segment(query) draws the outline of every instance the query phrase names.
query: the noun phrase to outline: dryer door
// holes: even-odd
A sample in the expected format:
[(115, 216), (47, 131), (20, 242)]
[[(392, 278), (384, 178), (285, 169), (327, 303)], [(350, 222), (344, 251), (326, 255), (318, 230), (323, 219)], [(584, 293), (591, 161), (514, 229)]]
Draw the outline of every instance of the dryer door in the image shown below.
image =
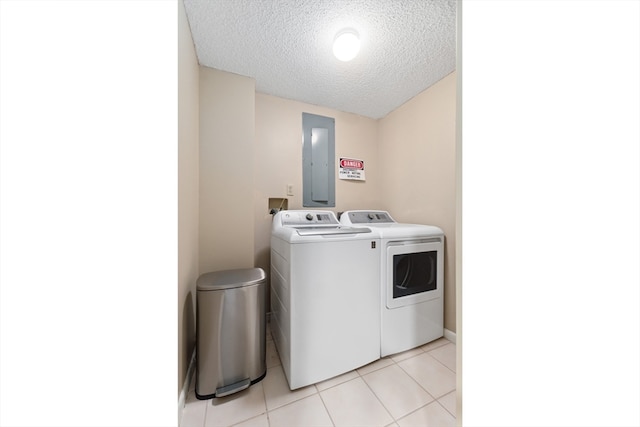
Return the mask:
[(422, 302), (441, 297), (443, 285), (443, 245), (441, 239), (431, 239), (426, 241), (408, 242), (390, 242), (386, 249), (386, 263), (385, 292), (386, 306), (390, 309)]

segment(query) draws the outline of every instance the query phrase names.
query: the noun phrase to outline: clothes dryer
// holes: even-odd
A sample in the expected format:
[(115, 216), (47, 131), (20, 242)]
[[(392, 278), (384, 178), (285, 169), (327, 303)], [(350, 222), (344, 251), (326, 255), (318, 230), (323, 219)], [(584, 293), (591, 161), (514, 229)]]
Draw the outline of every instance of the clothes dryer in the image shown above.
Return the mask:
[(277, 212), (273, 218), (271, 242), (271, 330), (289, 386), (292, 390), (334, 377), (379, 359), (380, 355), (380, 303), (379, 280), (380, 240), (370, 228), (341, 225), (332, 211), (292, 210)]
[(443, 336), (444, 232), (438, 227), (427, 225), (397, 223), (387, 211), (361, 210), (341, 213), (340, 222), (345, 225), (354, 226), (367, 226), (379, 234), (381, 246), (380, 256), (381, 300), (380, 308), (381, 322), (380, 352), (382, 357), (414, 348)]

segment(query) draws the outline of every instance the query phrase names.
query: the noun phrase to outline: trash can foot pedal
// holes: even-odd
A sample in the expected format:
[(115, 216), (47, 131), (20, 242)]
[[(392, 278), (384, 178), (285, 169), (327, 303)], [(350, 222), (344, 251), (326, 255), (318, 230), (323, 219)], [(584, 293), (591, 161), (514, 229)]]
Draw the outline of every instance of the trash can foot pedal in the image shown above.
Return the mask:
[(216, 389), (215, 397), (223, 397), (243, 390), (247, 388), (251, 385), (251, 380), (248, 378), (238, 382), (222, 387)]

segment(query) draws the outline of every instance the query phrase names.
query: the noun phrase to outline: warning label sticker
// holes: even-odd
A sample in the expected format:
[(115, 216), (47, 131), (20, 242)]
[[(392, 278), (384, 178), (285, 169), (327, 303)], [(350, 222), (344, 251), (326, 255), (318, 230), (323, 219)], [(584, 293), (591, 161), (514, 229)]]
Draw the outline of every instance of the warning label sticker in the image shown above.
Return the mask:
[(352, 180), (356, 180), (365, 181), (365, 176), (364, 161), (359, 159), (345, 158), (340, 158), (339, 167), (339, 179)]

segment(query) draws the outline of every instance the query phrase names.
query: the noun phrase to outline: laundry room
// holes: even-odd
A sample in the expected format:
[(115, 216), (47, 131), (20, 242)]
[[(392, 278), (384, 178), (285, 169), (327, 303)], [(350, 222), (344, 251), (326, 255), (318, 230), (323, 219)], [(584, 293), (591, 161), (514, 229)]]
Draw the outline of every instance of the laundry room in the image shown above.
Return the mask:
[[(301, 18), (281, 16), (283, 9), (259, 11), (287, 29), (275, 25), (265, 37), (280, 40), (290, 62), (285, 69), (301, 61), (308, 74), (283, 83), (276, 78), (280, 66), (268, 58), (260, 59), (274, 83), (300, 89), (291, 96), (273, 89), (267, 94), (262, 79), (206, 65), (216, 50), (210, 46), (222, 33), (211, 34), (213, 14), (200, 2), (185, 2), (180, 14), (180, 115), (190, 133), (180, 140), (181, 224), (185, 231), (180, 238), (181, 250), (179, 307), (180, 311), (179, 385), (188, 384), (187, 374), (192, 374), (195, 343), (196, 279), (207, 272), (258, 267), (265, 271), (268, 283), (271, 277), (271, 231), (274, 211), (305, 209), (302, 137), (303, 113), (334, 119), (335, 126), (334, 167), (329, 173), (333, 180), (335, 201), (323, 208), (337, 214), (350, 210), (371, 209), (388, 211), (396, 222), (433, 225), (443, 231), (441, 309), (440, 344), (448, 343), (447, 386), (411, 409), (394, 414), (390, 422), (422, 407), (436, 411), (447, 423), (455, 421), (455, 356), (456, 324), (455, 262), (457, 81), (455, 47), (455, 2), (443, 2), (435, 8), (423, 7), (418, 13), (427, 14), (439, 36), (422, 47), (439, 53), (430, 68), (419, 61), (410, 62), (392, 32), (400, 32), (401, 23), (374, 32), (374, 24), (390, 13), (388, 2), (365, 2), (351, 8), (346, 16), (343, 2), (324, 2), (317, 12), (338, 17), (338, 21), (313, 27), (318, 34), (303, 30), (300, 36), (319, 45), (308, 62), (297, 60), (289, 39), (301, 25), (285, 26)], [(351, 62), (338, 61), (331, 52), (330, 42), (343, 26), (356, 26), (363, 40), (359, 55)], [(363, 163), (364, 180), (339, 178), (340, 158), (355, 159)], [(403, 85), (389, 76), (404, 68), (402, 74), (407, 79), (420, 81), (412, 92), (390, 101), (386, 94)], [(248, 24), (238, 14), (239, 6), (229, 9), (231, 26), (218, 31), (231, 31)], [(380, 58), (380, 52), (386, 52), (390, 71), (371, 69), (370, 57)], [(336, 83), (315, 91), (304, 87), (316, 80)], [(419, 11), (406, 11), (397, 15), (407, 19)], [(364, 78), (368, 66), (377, 80)], [(271, 310), (271, 294), (267, 291), (267, 311)], [(328, 40), (328, 47), (320, 46), (322, 36)], [(401, 36), (410, 39), (416, 36), (404, 31)], [(232, 33), (226, 45), (235, 46)], [(237, 56), (241, 49), (227, 49)], [(297, 13), (310, 12), (304, 6)]]
[[(0, 426), (134, 426), (227, 427), (364, 426), (639, 426), (640, 376), (640, 125), (640, 2), (624, 0), (495, 1), (491, 0), (135, 0), (129, 1), (1, 0), (0, 9)], [(334, 45), (350, 40), (350, 55)]]

